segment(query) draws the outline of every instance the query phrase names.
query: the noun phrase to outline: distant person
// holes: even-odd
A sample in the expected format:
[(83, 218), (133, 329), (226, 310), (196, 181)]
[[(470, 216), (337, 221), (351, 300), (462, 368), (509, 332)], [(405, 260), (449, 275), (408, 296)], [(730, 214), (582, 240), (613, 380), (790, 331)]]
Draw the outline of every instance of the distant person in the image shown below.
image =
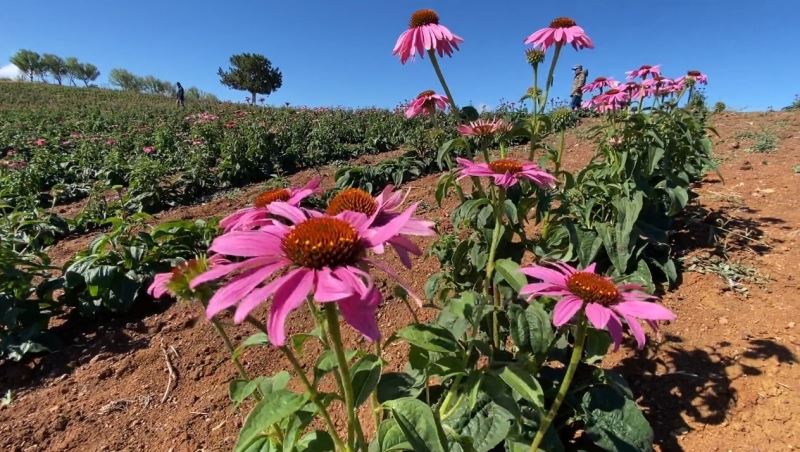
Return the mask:
[(571, 89), (571, 106), (572, 110), (576, 110), (581, 107), (582, 97), (582, 89), (586, 82), (588, 75), (588, 70), (584, 69), (581, 65), (577, 65), (572, 68), (575, 73)]
[(184, 89), (179, 81), (178, 83), (177, 81), (176, 104), (179, 108), (184, 108), (184, 102), (185, 98), (184, 93)]

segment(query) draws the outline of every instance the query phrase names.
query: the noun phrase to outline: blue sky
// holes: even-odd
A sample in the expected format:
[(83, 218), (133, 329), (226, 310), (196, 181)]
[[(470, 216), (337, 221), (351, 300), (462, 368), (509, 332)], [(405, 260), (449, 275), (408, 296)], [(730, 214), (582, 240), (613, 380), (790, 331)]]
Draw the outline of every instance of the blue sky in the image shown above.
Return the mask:
[(283, 71), (284, 86), (268, 98), (268, 103), (301, 105), (392, 106), (428, 88), (440, 89), (428, 59), (403, 65), (390, 53), (397, 37), (405, 28), (412, 11), (429, 6), (439, 12), (443, 24), (465, 39), (462, 50), (441, 63), (457, 103), (494, 106), (501, 99), (517, 100), (530, 83), (530, 70), (524, 60), (522, 39), (557, 16), (572, 16), (594, 40), (596, 49), (577, 52), (566, 48), (556, 73), (555, 96), (567, 97), (571, 66), (579, 62), (590, 70), (590, 79), (602, 74), (622, 78), (625, 71), (643, 64), (662, 64), (666, 75), (679, 75), (688, 69), (700, 69), (710, 76), (709, 101), (722, 100), (735, 109), (757, 110), (787, 106), (799, 91), (796, 47), (800, 42), (800, 0), (752, 0), (594, 1), (586, 0), (538, 2), (530, 1), (309, 0), (297, 1), (235, 0), (224, 2), (204, 0), (132, 1), (73, 0), (69, 1), (5, 1), (0, 16), (0, 67), (19, 48), (75, 57), (96, 64), (102, 72), (100, 83), (114, 66), (195, 86), (226, 99), (241, 101), (246, 95), (220, 86), (216, 72), (219, 66), (227, 67), (229, 55), (241, 52), (261, 52)]

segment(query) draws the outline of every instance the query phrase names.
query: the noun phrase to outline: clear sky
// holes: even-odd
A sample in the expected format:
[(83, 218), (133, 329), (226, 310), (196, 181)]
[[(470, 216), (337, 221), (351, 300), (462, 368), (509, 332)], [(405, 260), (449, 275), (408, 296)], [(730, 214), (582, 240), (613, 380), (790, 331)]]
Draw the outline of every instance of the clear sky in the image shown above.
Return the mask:
[(77, 57), (100, 67), (102, 86), (111, 68), (122, 67), (136, 73), (194, 85), (225, 99), (241, 101), (246, 95), (221, 86), (215, 73), (236, 52), (262, 52), (284, 72), (284, 86), (267, 99), (271, 104), (366, 106), (391, 107), (427, 88), (440, 89), (427, 58), (402, 66), (390, 51), (414, 10), (430, 6), (439, 12), (443, 24), (465, 39), (461, 51), (441, 63), (457, 103), (495, 106), (500, 99), (517, 100), (530, 84), (530, 70), (524, 60), (522, 39), (557, 16), (572, 16), (594, 40), (596, 49), (577, 52), (566, 48), (556, 74), (555, 96), (567, 97), (571, 66), (579, 62), (590, 70), (590, 79), (603, 74), (622, 78), (625, 71), (643, 64), (662, 64), (666, 76), (682, 75), (687, 69), (699, 69), (709, 74), (710, 84), (707, 93), (711, 102), (721, 100), (734, 109), (758, 110), (787, 106), (800, 91), (798, 84), (800, 32), (800, 0), (740, 0), (602, 1), (592, 0), (554, 1), (310, 0), (280, 1), (258, 0), (147, 0), (127, 1), (105, 0), (3, 0), (0, 9), (0, 67), (19, 48)]

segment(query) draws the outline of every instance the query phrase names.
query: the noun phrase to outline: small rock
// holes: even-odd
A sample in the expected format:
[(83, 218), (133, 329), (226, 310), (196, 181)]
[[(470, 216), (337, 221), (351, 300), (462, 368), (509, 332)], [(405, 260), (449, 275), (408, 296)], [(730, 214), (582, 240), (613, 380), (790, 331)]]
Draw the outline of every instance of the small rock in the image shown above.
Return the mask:
[(114, 371), (111, 367), (107, 367), (100, 371), (97, 376), (99, 380), (103, 380), (108, 378), (114, 375)]
[(794, 322), (789, 322), (786, 327), (787, 329), (791, 329), (795, 327), (796, 325), (796, 323)]
[(729, 320), (725, 317), (720, 317), (718, 320), (719, 324), (724, 325), (729, 323)]

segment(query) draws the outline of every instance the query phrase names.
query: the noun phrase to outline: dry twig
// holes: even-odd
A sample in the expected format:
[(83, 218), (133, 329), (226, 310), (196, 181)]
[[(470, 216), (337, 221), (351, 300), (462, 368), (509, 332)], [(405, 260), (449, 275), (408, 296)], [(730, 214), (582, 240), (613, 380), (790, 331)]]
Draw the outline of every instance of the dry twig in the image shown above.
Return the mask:
[(161, 349), (165, 359), (166, 365), (168, 371), (169, 377), (166, 388), (161, 400), (162, 405), (166, 401), (170, 393), (174, 386), (173, 383), (177, 384), (177, 375), (168, 353), (162, 342)]

